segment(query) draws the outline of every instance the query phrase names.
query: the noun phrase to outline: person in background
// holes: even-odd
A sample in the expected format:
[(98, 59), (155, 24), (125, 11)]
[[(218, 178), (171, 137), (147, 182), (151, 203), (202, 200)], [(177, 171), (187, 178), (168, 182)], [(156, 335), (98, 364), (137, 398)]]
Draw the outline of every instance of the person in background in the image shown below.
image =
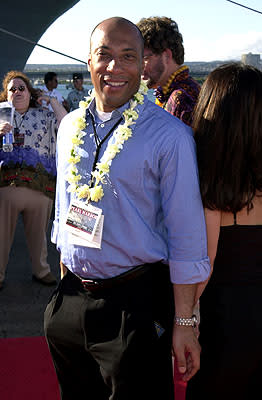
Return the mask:
[(69, 109), (69, 111), (73, 111), (79, 107), (79, 102), (85, 98), (88, 94), (88, 89), (84, 88), (83, 85), (83, 74), (81, 73), (74, 73), (72, 77), (73, 81), (74, 89), (68, 93), (67, 102)]
[(200, 371), (188, 382), (186, 399), (238, 400), (255, 399), (260, 391), (262, 368), (262, 348), (261, 344), (262, 324), (260, 316), (262, 303), (262, 141), (262, 72), (253, 67), (239, 63), (228, 63), (217, 68), (209, 74), (201, 89), (193, 120), (197, 150), (201, 190), (207, 224), (208, 252), (213, 269), (209, 282), (199, 285), (197, 297), (203, 292), (200, 298), (201, 320), (200, 324), (201, 364)]
[[(149, 18), (142, 18), (137, 25), (143, 34), (145, 48), (144, 53), (145, 66), (143, 76), (143, 78), (148, 80), (148, 88), (155, 88), (156, 104), (163, 108), (171, 114), (177, 117), (190, 126), (192, 119), (192, 114), (200, 89), (199, 85), (189, 74), (189, 70), (184, 64), (184, 52), (183, 39), (176, 22), (166, 17), (151, 17)], [(185, 385), (177, 371), (176, 361), (174, 359), (174, 378), (176, 382), (175, 389), (177, 391), (174, 396), (178, 397), (179, 384), (184, 392)], [(194, 313), (198, 318), (200, 322), (200, 317), (199, 304), (197, 303), (194, 309)], [(198, 334), (198, 325), (196, 329)]]
[(189, 68), (184, 64), (184, 52), (183, 39), (182, 35), (179, 31), (177, 23), (170, 18), (166, 17), (156, 17), (142, 18), (137, 24), (143, 35), (145, 49), (144, 53), (145, 67), (143, 73), (143, 78), (148, 80), (148, 88), (155, 88), (156, 103), (170, 113), (180, 119), (185, 123), (190, 125), (192, 121), (192, 113), (200, 90), (200, 86), (189, 74)]
[[(13, 104), (15, 110), (13, 127), (7, 122), (0, 123), (0, 137), (13, 130), (14, 136), (13, 152), (4, 152), (1, 145), (0, 152), (0, 222), (0, 290), (3, 286), (6, 268), (17, 222), (18, 215), (22, 214), (28, 247), (32, 264), (33, 278), (44, 285), (52, 285), (56, 284), (55, 276), (51, 273), (47, 258), (47, 250), (46, 233), (50, 217), (55, 192), (56, 170), (55, 159), (57, 130), (61, 120), (67, 113), (63, 107), (55, 98), (45, 95), (37, 98), (37, 92), (32, 86), (27, 76), (19, 71), (9, 71), (3, 79), (3, 90), (0, 94), (0, 102), (7, 101)], [(39, 105), (43, 100), (51, 103), (55, 113), (45, 110)]]
[(204, 214), (200, 195), (194, 141), (191, 128), (150, 101), (146, 95), (146, 85), (141, 79), (143, 68), (143, 39), (137, 26), (124, 18), (114, 17), (103, 21), (96, 26), (91, 35), (88, 63), (94, 90), (86, 102), (81, 102), (81, 107), (70, 113), (63, 119), (58, 132), (56, 205), (52, 239), (61, 255), (61, 283), (48, 304), (45, 313), (45, 333), (56, 370), (63, 400), (84, 399), (91, 393), (99, 400), (146, 400), (174, 400), (174, 393), (171, 350), (172, 346), (184, 381), (190, 379), (199, 368), (200, 349), (193, 327), (196, 321), (192, 314), (197, 283), (204, 281), (209, 277), (210, 268), (207, 252)]
[[(69, 111), (69, 107), (66, 101), (57, 88), (58, 84), (57, 74), (54, 72), (47, 72), (44, 77), (45, 86), (44, 86), (40, 89), (44, 95), (48, 95), (48, 96), (56, 98), (59, 103), (63, 105), (64, 108), (68, 111)], [(43, 106), (51, 111), (53, 111), (53, 109), (51, 103), (47, 104), (43, 101)]]

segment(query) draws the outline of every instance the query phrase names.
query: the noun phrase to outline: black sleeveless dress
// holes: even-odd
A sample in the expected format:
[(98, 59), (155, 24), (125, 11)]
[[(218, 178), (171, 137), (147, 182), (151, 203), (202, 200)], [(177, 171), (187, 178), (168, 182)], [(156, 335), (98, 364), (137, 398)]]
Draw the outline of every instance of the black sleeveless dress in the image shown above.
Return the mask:
[(262, 225), (237, 225), (236, 220), (234, 225), (221, 227), (213, 273), (209, 282), (200, 299), (200, 312), (201, 318), (199, 339), (202, 349), (200, 371), (188, 382), (186, 400), (246, 400), (260, 398), (256, 393), (260, 393), (260, 382), (262, 378)]

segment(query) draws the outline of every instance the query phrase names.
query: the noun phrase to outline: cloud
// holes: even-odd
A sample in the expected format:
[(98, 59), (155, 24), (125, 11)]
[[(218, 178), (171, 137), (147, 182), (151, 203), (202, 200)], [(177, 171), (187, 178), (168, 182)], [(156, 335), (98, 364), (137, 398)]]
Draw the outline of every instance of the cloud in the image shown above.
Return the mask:
[(242, 55), (250, 52), (256, 54), (262, 54), (262, 32), (251, 31), (246, 33), (226, 35), (218, 41), (218, 47), (222, 55), (224, 53), (227, 58), (238, 58)]
[(206, 37), (201, 39), (197, 38), (185, 41), (186, 59), (188, 61), (206, 61), (219, 60), (240, 59), (242, 54), (246, 54), (250, 52), (254, 54), (261, 54), (262, 59), (262, 32), (250, 31), (249, 32), (236, 34), (226, 34), (215, 40), (210, 39)]

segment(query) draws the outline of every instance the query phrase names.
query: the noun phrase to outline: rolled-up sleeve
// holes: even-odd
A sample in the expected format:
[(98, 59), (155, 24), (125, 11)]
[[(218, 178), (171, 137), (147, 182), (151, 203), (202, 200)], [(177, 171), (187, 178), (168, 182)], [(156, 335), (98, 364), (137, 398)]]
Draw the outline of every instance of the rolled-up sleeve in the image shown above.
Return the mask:
[(203, 281), (207, 279), (210, 273), (210, 266), (209, 259), (207, 255), (207, 246), (206, 229), (203, 208), (200, 193), (194, 139), (188, 132), (183, 133), (176, 138), (175, 143), (170, 143), (166, 148), (168, 149), (161, 160), (160, 167), (161, 173), (160, 186), (163, 212), (165, 225), (167, 229), (168, 239), (169, 261), (171, 281), (178, 284), (191, 284)]

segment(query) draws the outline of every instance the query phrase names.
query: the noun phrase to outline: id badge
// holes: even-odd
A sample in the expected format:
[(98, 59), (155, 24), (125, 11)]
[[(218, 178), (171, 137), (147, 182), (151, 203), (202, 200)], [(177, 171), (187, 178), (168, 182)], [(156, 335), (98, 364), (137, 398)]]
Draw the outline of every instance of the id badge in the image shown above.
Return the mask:
[(66, 229), (71, 233), (84, 239), (89, 241), (93, 241), (95, 233), (102, 215), (102, 209), (101, 209), (90, 204), (85, 204), (76, 200), (72, 200), (70, 204), (69, 210), (67, 215), (66, 224)]
[(18, 128), (14, 128), (14, 145), (18, 147), (20, 147), (24, 145), (24, 139), (25, 135), (24, 133), (20, 133), (19, 129)]
[(70, 243), (75, 245), (93, 248), (101, 249), (101, 246), (103, 229), (104, 215), (102, 214), (96, 230), (95, 233), (94, 237), (92, 241), (86, 240), (82, 238), (79, 236), (72, 234), (74, 233), (69, 233), (69, 238), (68, 238)]

